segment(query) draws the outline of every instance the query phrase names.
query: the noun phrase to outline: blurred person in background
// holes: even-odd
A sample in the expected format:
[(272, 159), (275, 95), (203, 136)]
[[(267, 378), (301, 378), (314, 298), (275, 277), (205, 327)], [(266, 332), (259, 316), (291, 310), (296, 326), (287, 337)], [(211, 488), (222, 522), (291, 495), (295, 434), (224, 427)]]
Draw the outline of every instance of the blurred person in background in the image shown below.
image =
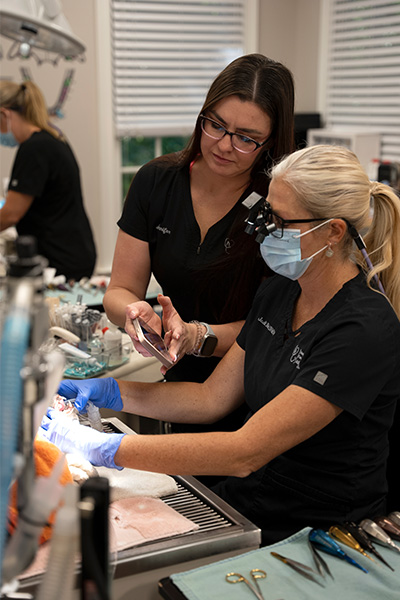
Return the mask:
[(0, 84), (0, 143), (5, 146), (18, 147), (10, 176), (4, 205), (0, 211), (0, 232), (15, 225), (18, 235), (30, 235), (36, 237), (38, 253), (47, 259), (48, 266), (56, 269), (56, 275), (64, 274), (67, 279), (78, 279), (92, 276), (96, 261), (96, 250), (90, 222), (85, 211), (82, 194), (79, 167), (72, 150), (61, 131), (51, 124), (42, 91), (29, 80), (21, 84), (4, 80)]

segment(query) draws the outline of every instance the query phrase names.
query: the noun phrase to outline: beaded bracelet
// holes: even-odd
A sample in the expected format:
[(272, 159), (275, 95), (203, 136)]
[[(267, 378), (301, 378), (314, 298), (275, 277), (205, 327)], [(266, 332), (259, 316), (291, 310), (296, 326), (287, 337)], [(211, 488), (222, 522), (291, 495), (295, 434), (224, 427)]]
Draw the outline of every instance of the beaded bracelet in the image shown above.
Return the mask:
[(191, 351), (186, 352), (186, 354), (191, 355), (198, 355), (198, 352), (200, 348), (202, 337), (203, 339), (203, 327), (201, 323), (196, 320), (189, 321), (197, 326), (197, 331), (195, 343)]

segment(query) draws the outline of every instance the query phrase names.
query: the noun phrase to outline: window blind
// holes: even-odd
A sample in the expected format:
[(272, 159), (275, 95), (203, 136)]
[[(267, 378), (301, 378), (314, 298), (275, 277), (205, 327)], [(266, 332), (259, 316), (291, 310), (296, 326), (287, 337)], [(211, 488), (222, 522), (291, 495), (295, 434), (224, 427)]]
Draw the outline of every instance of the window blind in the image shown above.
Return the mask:
[(380, 132), (381, 137), (381, 160), (400, 161), (400, 2), (387, 0), (330, 0), (330, 22), (326, 109), (326, 127), (346, 128), (358, 131)]
[(196, 118), (211, 83), (218, 73), (231, 61), (244, 53), (245, 23), (245, 0), (230, 1), (226, 0), (191, 1), (187, 0), (164, 1), (140, 0), (133, 1), (111, 0), (113, 71), (114, 117), (117, 136), (140, 136), (187, 135), (192, 132)]

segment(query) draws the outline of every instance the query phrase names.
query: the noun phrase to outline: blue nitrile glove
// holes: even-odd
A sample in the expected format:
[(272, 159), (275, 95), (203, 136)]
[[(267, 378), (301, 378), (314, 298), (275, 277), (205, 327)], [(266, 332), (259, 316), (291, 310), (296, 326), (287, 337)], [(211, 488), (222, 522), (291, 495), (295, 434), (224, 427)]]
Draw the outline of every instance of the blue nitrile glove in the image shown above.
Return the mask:
[(95, 466), (104, 466), (120, 470), (124, 467), (117, 466), (114, 461), (114, 457), (120, 445), (122, 439), (126, 434), (107, 433), (101, 432), (80, 424), (77, 420), (73, 420), (61, 414), (57, 411), (53, 409), (48, 409), (47, 414), (43, 417), (41, 425), (39, 430), (43, 437), (57, 446), (62, 452), (79, 454)]
[(88, 401), (91, 400), (93, 404), (100, 408), (105, 408), (112, 409), (119, 412), (123, 409), (123, 405), (118, 384), (115, 378), (96, 378), (85, 380), (62, 380), (58, 389), (58, 393), (68, 399), (76, 398), (75, 407), (80, 411), (84, 410)]

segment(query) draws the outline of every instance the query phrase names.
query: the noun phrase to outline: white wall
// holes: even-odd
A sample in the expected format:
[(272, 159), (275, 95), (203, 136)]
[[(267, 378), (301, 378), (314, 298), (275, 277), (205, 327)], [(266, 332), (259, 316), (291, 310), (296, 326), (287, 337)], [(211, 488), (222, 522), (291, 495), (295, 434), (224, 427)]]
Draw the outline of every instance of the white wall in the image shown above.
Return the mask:
[[(34, 80), (41, 88), (49, 105), (53, 104), (58, 96), (65, 72), (70, 68), (74, 68), (74, 80), (64, 108), (65, 117), (57, 123), (64, 131), (70, 141), (80, 165), (85, 203), (94, 231), (99, 255), (97, 268), (102, 271), (110, 270), (117, 229), (116, 223), (120, 210), (120, 193), (117, 170), (118, 162), (115, 151), (116, 143), (112, 133), (110, 60), (110, 40), (105, 18), (108, 10), (108, 0), (62, 0), (63, 11), (73, 31), (87, 46), (85, 63), (60, 61), (56, 67), (49, 64), (37, 65), (35, 61), (7, 60), (6, 55), (10, 42), (1, 35), (0, 40), (5, 57), (0, 62), (0, 76), (21, 81), (20, 66), (26, 66), (30, 70)], [(312, 112), (318, 109), (318, 96), (319, 24), (321, 0), (259, 0), (259, 51), (285, 64), (294, 74), (296, 85), (296, 112)], [(15, 150), (0, 148), (0, 177), (8, 177)], [(101, 23), (102, 33), (97, 37), (97, 23)]]
[(318, 110), (318, 82), (320, 31), (320, 22), (321, 0), (260, 0), (260, 7), (259, 48), (260, 52), (274, 59), (283, 63), (292, 71), (295, 80), (296, 94), (296, 112), (314, 112)]

